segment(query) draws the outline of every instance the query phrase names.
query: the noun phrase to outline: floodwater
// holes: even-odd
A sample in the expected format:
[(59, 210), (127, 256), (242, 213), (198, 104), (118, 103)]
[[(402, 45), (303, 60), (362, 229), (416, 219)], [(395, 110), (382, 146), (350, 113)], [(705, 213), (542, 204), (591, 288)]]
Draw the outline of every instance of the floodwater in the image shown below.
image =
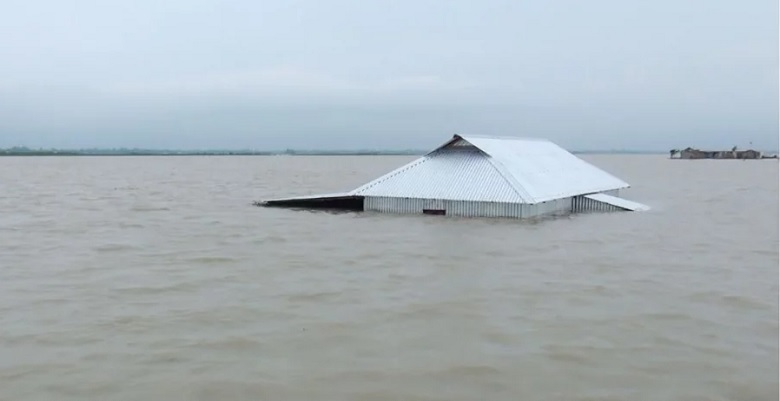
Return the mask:
[(348, 190), (411, 159), (407, 157), (124, 157), (0, 158), (0, 400), (167, 400), (778, 400), (778, 161), (680, 161), (658, 156), (584, 156), (633, 185), (624, 196), (651, 206), (650, 212), (581, 215), (537, 222), (360, 213), (337, 214), (253, 207), (251, 202), (269, 197)]

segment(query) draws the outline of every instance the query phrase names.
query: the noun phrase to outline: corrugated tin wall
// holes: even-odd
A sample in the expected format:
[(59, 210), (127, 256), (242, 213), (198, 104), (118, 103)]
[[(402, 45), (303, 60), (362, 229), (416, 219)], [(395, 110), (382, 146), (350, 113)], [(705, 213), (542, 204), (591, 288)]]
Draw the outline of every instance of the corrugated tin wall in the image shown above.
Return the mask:
[(364, 202), (364, 210), (389, 213), (412, 214), (422, 214), (424, 209), (446, 210), (446, 215), (468, 217), (499, 217), (524, 218), (555, 214), (569, 213), (572, 209), (572, 198), (565, 198), (532, 205), (526, 204), (465, 201), (440, 200), (411, 198), (377, 197), (366, 196)]
[(624, 210), (613, 205), (612, 205), (587, 198), (583, 196), (579, 196), (572, 199), (572, 212), (578, 213), (582, 212), (605, 211), (603, 212), (619, 211)]
[(528, 204), (442, 200), (412, 198), (374, 197), (366, 196), (364, 202), (364, 210), (388, 213), (407, 214), (423, 214), (423, 209), (440, 210), (445, 210), (448, 216), (477, 217), (526, 218), (558, 214), (605, 211), (605, 212), (620, 211), (624, 209), (580, 196), (555, 200), (532, 205)]

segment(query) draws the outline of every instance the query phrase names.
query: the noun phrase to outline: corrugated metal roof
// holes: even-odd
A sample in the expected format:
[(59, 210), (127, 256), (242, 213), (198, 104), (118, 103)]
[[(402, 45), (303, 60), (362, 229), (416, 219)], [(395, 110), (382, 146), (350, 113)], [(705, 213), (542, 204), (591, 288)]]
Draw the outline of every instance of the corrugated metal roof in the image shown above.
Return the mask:
[(355, 195), (387, 197), (409, 197), (427, 199), (436, 199), (516, 203), (524, 203), (522, 198), (515, 188), (501, 173), (484, 153), (475, 149), (452, 149), (431, 153), (358, 188), (351, 193)]
[(360, 187), (351, 193), (358, 195), (484, 201), (491, 202), (536, 203), (573, 196), (625, 188), (628, 184), (581, 159), (546, 139), (472, 136), (456, 136), (444, 145), (416, 160)]
[(536, 203), (561, 198), (630, 187), (627, 183), (583, 160), (548, 140), (532, 138), (506, 138), (471, 136), (460, 136), (487, 154), (494, 165), (515, 187), (526, 203)]
[(348, 192), (342, 192), (340, 193), (330, 193), (316, 194), (295, 196), (284, 198), (273, 199), (275, 201), (283, 201), (306, 200), (320, 199), (345, 197), (354, 196)]

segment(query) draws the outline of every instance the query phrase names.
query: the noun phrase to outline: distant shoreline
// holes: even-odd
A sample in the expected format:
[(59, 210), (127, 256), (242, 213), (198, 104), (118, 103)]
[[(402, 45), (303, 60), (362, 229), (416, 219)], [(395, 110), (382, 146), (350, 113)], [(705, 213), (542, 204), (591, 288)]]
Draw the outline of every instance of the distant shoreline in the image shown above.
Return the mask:
[(348, 152), (338, 153), (334, 152), (290, 153), (258, 152), (228, 152), (224, 153), (216, 152), (191, 152), (157, 153), (153, 152), (147, 153), (88, 153), (66, 152), (56, 152), (46, 153), (32, 152), (30, 153), (0, 153), (0, 157), (60, 157), (64, 156), (71, 157), (103, 157), (154, 156), (162, 157), (183, 156), (370, 156), (419, 155), (423, 153), (406, 153), (378, 152), (374, 153), (370, 152)]
[[(0, 149), (0, 157), (64, 157), (115, 156), (119, 157), (126, 156), (420, 156), (429, 152), (427, 151), (402, 150), (396, 151), (308, 151), (298, 150), (276, 151), (222, 150), (193, 151), (161, 150), (36, 150)], [(631, 154), (636, 155), (662, 155), (668, 153), (659, 151), (608, 151), (572, 151), (573, 154), (602, 154), (625, 155)]]

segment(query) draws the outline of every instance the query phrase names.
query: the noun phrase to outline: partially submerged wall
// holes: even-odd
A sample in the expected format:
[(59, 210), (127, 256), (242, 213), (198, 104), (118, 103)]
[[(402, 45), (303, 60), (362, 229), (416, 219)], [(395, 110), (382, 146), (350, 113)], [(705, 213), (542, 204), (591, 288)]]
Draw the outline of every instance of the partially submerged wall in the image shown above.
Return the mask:
[(379, 197), (365, 197), (363, 210), (379, 212), (402, 214), (432, 214), (467, 217), (527, 218), (570, 213), (572, 209), (572, 198), (565, 198), (531, 205), (531, 204), (444, 200), (409, 198)]

